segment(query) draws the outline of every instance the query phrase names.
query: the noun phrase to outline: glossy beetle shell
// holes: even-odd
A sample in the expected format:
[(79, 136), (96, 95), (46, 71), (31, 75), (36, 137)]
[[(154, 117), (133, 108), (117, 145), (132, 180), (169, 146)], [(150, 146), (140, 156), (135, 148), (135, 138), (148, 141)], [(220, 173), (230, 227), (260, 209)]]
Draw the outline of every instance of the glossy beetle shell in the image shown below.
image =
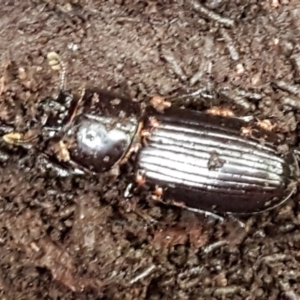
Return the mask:
[(71, 129), (67, 133), (67, 137), (74, 137), (76, 145), (75, 147), (70, 149), (70, 158), (74, 161), (85, 168), (97, 173), (102, 173), (107, 171), (124, 157), (130, 146), (137, 129), (137, 123), (130, 119), (123, 120), (122, 124), (118, 123), (118, 118), (106, 117), (100, 117), (86, 114), (77, 118), (72, 125)]
[[(62, 124), (64, 124), (63, 135), (61, 139), (64, 143), (63, 145), (67, 150), (66, 155), (61, 160), (70, 161), (76, 164), (79, 168), (82, 167), (96, 173), (102, 173), (108, 171), (124, 157), (129, 149), (135, 136), (139, 126), (140, 110), (139, 105), (128, 98), (117, 95), (108, 91), (96, 89), (88, 89), (83, 92), (82, 96), (78, 99), (73, 99), (70, 105), (70, 109), (67, 115), (65, 115)], [(61, 153), (65, 150), (61, 148)]]
[(219, 117), (204, 113), (185, 110), (171, 110), (164, 114), (156, 114), (148, 115), (145, 121), (145, 128), (151, 133), (144, 147), (140, 152), (137, 163), (137, 172), (143, 175), (148, 184), (164, 188), (164, 196), (187, 207), (216, 212), (249, 213), (259, 212), (273, 208), (289, 198), (295, 189), (296, 163), (292, 155), (281, 156), (276, 147), (280, 143), (275, 135), (254, 127), (250, 136), (242, 136), (241, 131), (249, 125), (240, 119)]

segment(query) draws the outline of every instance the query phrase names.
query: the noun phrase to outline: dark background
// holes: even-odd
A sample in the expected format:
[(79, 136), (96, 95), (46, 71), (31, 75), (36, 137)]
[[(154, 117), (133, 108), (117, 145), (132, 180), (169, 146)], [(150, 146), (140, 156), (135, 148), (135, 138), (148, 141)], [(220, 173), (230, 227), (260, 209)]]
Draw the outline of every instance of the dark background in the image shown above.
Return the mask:
[[(298, 195), (279, 208), (269, 213), (240, 218), (247, 226), (245, 231), (234, 222), (227, 219), (223, 224), (176, 208), (159, 206), (146, 200), (145, 194), (125, 200), (122, 194), (130, 181), (131, 167), (126, 168), (116, 182), (110, 183), (107, 179), (90, 177), (59, 179), (40, 173), (34, 156), (21, 149), (5, 150), (9, 155), (7, 162), (1, 164), (0, 187), (0, 283), (1, 299), (300, 299), (300, 257), (300, 244)], [(286, 147), (298, 145), (297, 123), (299, 119), (300, 99), (299, 73), (300, 7), (297, 0), (267, 1), (242, 0), (172, 1), (132, 1), (128, 0), (94, 1), (2, 1), (0, 12), (0, 43), (1, 73), (0, 118), (2, 123), (13, 120), (17, 129), (25, 132), (30, 120), (38, 116), (37, 103), (46, 96), (58, 94), (59, 76), (48, 65), (46, 57), (51, 50), (59, 53), (67, 66), (67, 81), (70, 88), (88, 86), (109, 87), (129, 93), (132, 98), (146, 104), (153, 95), (180, 95), (204, 88), (207, 97), (181, 98), (182, 105), (195, 109), (206, 108), (216, 105), (232, 109), (239, 115), (254, 115), (261, 120), (268, 118), (277, 125), (276, 131), (286, 139)], [(21, 160), (28, 154), (30, 160)]]

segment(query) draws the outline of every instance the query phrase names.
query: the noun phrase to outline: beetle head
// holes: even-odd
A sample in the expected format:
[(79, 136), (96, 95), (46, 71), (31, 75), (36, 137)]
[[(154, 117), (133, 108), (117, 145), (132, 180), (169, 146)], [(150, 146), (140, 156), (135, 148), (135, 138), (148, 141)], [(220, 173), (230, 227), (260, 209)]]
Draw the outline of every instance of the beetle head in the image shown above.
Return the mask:
[(39, 109), (41, 118), (41, 122), (43, 126), (50, 127), (60, 127), (64, 125), (63, 123), (69, 112), (70, 107), (74, 98), (73, 94), (69, 91), (61, 90), (58, 95), (55, 99), (50, 97), (43, 99), (39, 104)]

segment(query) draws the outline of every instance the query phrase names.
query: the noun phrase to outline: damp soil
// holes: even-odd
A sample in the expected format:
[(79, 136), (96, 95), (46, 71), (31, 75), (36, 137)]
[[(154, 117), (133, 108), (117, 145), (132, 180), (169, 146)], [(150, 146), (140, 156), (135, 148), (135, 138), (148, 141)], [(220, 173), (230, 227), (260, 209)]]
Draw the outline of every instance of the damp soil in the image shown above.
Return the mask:
[[(222, 222), (176, 208), (153, 203), (145, 192), (126, 199), (123, 192), (131, 181), (132, 167), (123, 168), (119, 177), (113, 181), (103, 176), (75, 176), (59, 178), (43, 171), (31, 149), (7, 148), (1, 143), (0, 188), (0, 289), (1, 299), (300, 299), (300, 232), (299, 193), (283, 205), (268, 213), (238, 218), (246, 224), (246, 229), (239, 227), (235, 221), (229, 218)], [(172, 96), (172, 103), (192, 109), (203, 109), (218, 106), (231, 109), (238, 115), (252, 115), (259, 120), (270, 119), (285, 142), (283, 150), (298, 145), (300, 98), (300, 51), (299, 47), (300, 5), (297, 0), (266, 1), (244, 0), (229, 1), (223, 0), (136, 1), (124, 0), (98, 1), (29, 1), (3, 0), (0, 9), (0, 55), (1, 59), (0, 90), (0, 124), (13, 124), (17, 131), (24, 132), (39, 119), (38, 103), (47, 96), (56, 97), (59, 87), (59, 75), (48, 66), (47, 53), (55, 51), (60, 55), (67, 68), (67, 84), (70, 89), (93, 86), (126, 92), (132, 99), (146, 106), (153, 95)], [(191, 97), (182, 96), (193, 93)]]

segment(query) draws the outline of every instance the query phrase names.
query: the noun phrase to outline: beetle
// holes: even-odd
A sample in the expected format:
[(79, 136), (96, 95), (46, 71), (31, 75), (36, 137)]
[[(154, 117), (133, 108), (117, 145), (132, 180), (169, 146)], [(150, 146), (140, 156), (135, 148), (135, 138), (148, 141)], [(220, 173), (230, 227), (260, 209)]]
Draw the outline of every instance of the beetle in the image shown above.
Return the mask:
[[(136, 153), (134, 161), (137, 186), (150, 186), (154, 191), (153, 199), (165, 202), (192, 210), (219, 213), (248, 214), (261, 212), (272, 209), (286, 201), (296, 192), (298, 173), (298, 164), (293, 151), (282, 154), (277, 148), (282, 142), (276, 134), (270, 130), (271, 126), (260, 126), (260, 123), (250, 123), (233, 115), (230, 111), (218, 108), (212, 108), (205, 112), (176, 108), (159, 96), (152, 100), (152, 105), (142, 111), (140, 104), (127, 97), (118, 95), (110, 91), (98, 89), (83, 89), (77, 96), (64, 88), (65, 68), (58, 55), (53, 52), (47, 56), (53, 68), (62, 70), (60, 93), (56, 99), (48, 98), (40, 103), (43, 117), (42, 135), (46, 136), (46, 146), (43, 152), (44, 158), (48, 160), (60, 170), (59, 175), (66, 176), (72, 174), (81, 175), (87, 172), (100, 174), (108, 172), (127, 162), (132, 153)], [(7, 144), (31, 144), (31, 139), (25, 134), (10, 132), (2, 137)]]

